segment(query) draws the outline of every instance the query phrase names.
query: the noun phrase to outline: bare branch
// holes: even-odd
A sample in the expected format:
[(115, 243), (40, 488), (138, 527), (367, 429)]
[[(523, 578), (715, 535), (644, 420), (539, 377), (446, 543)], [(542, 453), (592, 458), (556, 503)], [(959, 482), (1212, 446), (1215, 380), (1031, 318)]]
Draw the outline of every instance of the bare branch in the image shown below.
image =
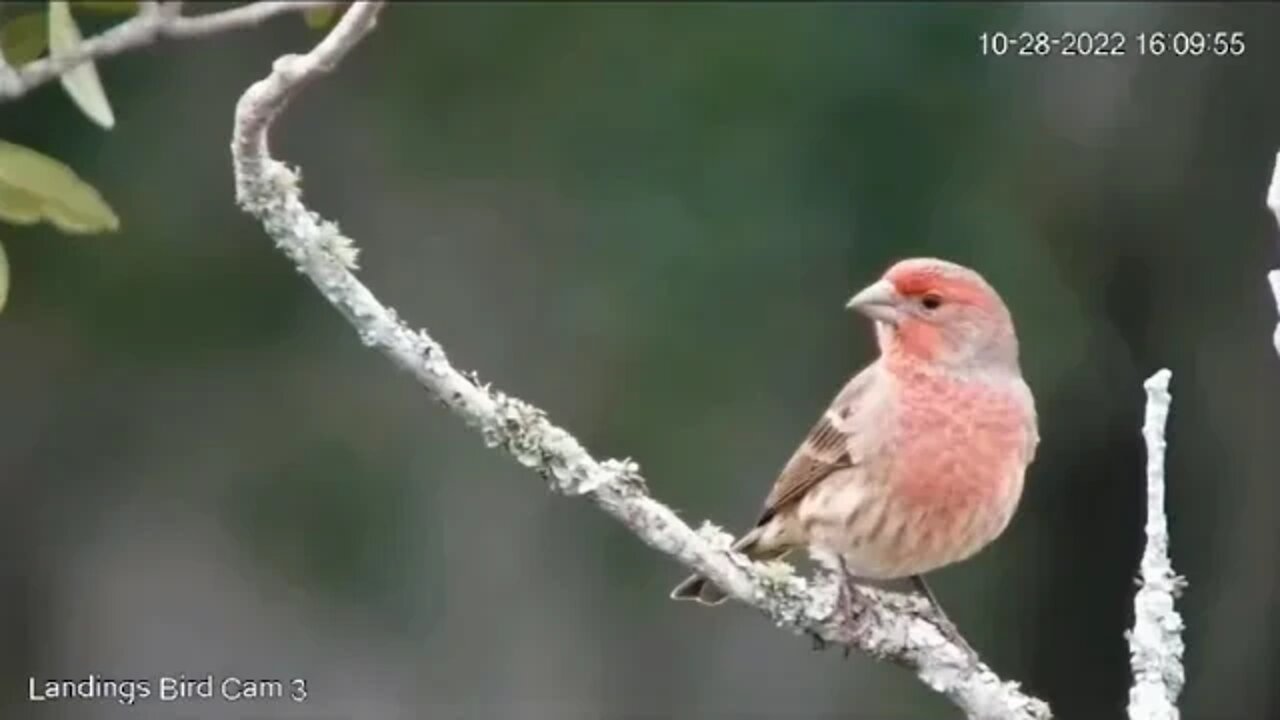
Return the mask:
[(566, 495), (584, 495), (633, 531), (643, 541), (711, 579), (735, 599), (759, 609), (780, 626), (839, 644), (857, 647), (873, 655), (912, 668), (927, 685), (949, 698), (971, 718), (1043, 720), (1051, 717), (1048, 705), (1019, 691), (1017, 684), (1000, 680), (982, 661), (948, 639), (933, 622), (931, 611), (920, 597), (866, 590), (870, 603), (847, 617), (837, 612), (835, 581), (826, 575), (810, 585), (781, 563), (758, 564), (729, 549), (730, 537), (709, 524), (695, 532), (667, 507), (650, 497), (636, 464), (628, 460), (596, 461), (569, 432), (550, 423), (541, 410), (492, 388), (451, 365), (440, 345), (425, 332), (410, 329), (353, 275), (356, 253), (352, 241), (302, 203), (297, 174), (268, 155), (268, 134), (273, 120), (304, 83), (330, 70), (374, 26), (381, 2), (356, 2), (324, 40), (306, 56), (287, 55), (275, 61), (271, 75), (249, 87), (238, 103), (232, 142), (238, 203), (261, 221), (273, 240), (356, 330), (363, 343), (382, 352), (470, 426), (480, 431), (487, 445), (501, 448), (551, 482), (553, 489)]
[[(181, 39), (207, 36), (231, 30), (257, 26), (279, 15), (289, 13), (299, 13), (309, 9), (334, 5), (337, 0), (264, 0), (224, 11), (196, 16), (177, 16), (162, 29), (162, 34), (167, 37)], [(165, 6), (181, 4), (177, 2), (167, 2)]]
[(1173, 603), (1186, 582), (1173, 572), (1168, 553), (1169, 536), (1165, 508), (1165, 434), (1171, 398), (1168, 388), (1171, 372), (1161, 368), (1144, 383), (1147, 397), (1143, 434), (1147, 448), (1147, 518), (1145, 529), (1147, 540), (1141, 564), (1141, 586), (1134, 599), (1135, 618), (1133, 630), (1128, 633), (1134, 682), (1130, 692), (1129, 713), (1130, 720), (1177, 720), (1179, 713), (1176, 703), (1185, 680), (1182, 658), (1184, 647), (1181, 635), (1184, 624)]
[(311, 8), (333, 5), (336, 0), (303, 0), (269, 1), (265, 0), (223, 11), (190, 17), (181, 15), (182, 2), (141, 2), (137, 15), (94, 37), (86, 39), (72, 52), (56, 58), (48, 57), (14, 68), (0, 62), (0, 103), (21, 97), (35, 88), (49, 82), (86, 61), (102, 59), (155, 43), (162, 38), (184, 39), (209, 36), (231, 30), (252, 27), (281, 14), (301, 12)]
[[(1280, 225), (1280, 152), (1278, 152), (1267, 194), (1266, 203)], [(1272, 292), (1277, 304), (1278, 313), (1280, 313), (1280, 270), (1274, 270), (1269, 273), (1268, 277)], [(1273, 335), (1273, 343), (1278, 354), (1280, 354), (1280, 320), (1278, 320), (1276, 329)]]
[[(1280, 314), (1280, 270), (1274, 270), (1267, 275), (1271, 286), (1272, 292), (1276, 300), (1278, 314)], [(1273, 343), (1278, 354), (1280, 354), (1280, 320), (1278, 320), (1276, 329), (1273, 335)]]

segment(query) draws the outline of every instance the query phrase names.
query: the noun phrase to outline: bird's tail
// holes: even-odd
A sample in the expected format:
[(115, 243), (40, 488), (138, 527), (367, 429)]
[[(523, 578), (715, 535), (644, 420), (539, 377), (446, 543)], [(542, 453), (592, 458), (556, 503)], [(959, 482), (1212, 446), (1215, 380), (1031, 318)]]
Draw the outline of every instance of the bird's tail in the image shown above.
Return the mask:
[[(714, 606), (723, 603), (727, 597), (724, 591), (699, 575), (692, 575), (681, 582), (672, 590), (670, 597), (675, 600), (691, 600), (707, 606)], [(758, 545), (763, 533), (761, 527), (757, 527), (735, 542), (732, 549), (743, 553), (755, 560), (772, 559), (785, 553), (779, 550), (764, 550)]]

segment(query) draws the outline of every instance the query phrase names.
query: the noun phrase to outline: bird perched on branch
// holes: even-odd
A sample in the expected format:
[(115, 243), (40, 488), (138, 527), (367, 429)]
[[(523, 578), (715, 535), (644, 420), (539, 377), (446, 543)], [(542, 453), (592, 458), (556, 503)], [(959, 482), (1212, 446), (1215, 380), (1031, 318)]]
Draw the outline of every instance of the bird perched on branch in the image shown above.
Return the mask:
[[(926, 573), (971, 557), (1002, 534), (1017, 507), (1039, 438), (1033, 397), (1020, 372), (1017, 335), (1009, 312), (998, 293), (976, 271), (948, 261), (916, 257), (895, 263), (880, 279), (855, 295), (846, 306), (874, 320), (880, 356), (843, 387), (778, 476), (755, 526), (732, 546), (755, 559), (773, 559), (802, 548), (837, 561), (851, 593), (853, 578), (880, 580), (910, 578), (950, 625), (923, 577)], [(696, 574), (676, 586), (671, 597), (715, 605), (725, 600), (724, 592)]]

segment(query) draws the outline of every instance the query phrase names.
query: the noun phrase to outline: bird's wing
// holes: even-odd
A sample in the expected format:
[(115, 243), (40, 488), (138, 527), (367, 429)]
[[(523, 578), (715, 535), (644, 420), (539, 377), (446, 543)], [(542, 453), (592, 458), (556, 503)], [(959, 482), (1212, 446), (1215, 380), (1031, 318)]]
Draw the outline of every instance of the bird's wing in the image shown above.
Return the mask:
[(837, 470), (854, 466), (862, 461), (859, 427), (866, 427), (865, 418), (870, 392), (880, 369), (874, 364), (864, 369), (846, 384), (781, 471), (765, 503), (763, 511), (757, 525), (763, 525), (781, 510), (800, 499), (821, 480)]

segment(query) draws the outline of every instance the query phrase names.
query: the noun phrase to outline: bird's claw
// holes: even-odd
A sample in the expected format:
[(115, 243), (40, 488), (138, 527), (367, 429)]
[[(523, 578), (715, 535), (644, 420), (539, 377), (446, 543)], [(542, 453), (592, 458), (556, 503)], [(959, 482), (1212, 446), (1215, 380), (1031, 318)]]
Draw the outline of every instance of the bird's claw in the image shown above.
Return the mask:
[(825, 640), (815, 631), (809, 630), (811, 631), (807, 631), (810, 635), (812, 643), (812, 651), (825, 651), (828, 642)]
[(976, 652), (959, 631), (955, 625), (945, 613), (935, 606), (933, 621), (945, 638), (949, 640), (954, 644), (970, 655), (976, 657)]
[(867, 604), (860, 589), (855, 582), (855, 578), (848, 570), (842, 557), (840, 559), (840, 574), (837, 601), (837, 607), (843, 619), (850, 623), (855, 623), (860, 617)]
[[(848, 571), (843, 558), (839, 558), (839, 573), (836, 581), (838, 585), (837, 598), (835, 610), (836, 617), (850, 626), (855, 625), (865, 609), (866, 601), (854, 581), (854, 577)], [(809, 631), (812, 637), (814, 650), (825, 650), (830, 643), (813, 631)], [(852, 644), (847, 642), (840, 642), (843, 658), (847, 660), (850, 656), (853, 648)]]
[[(810, 636), (812, 645), (811, 649), (814, 651), (825, 651), (830, 643), (819, 635), (816, 631), (809, 630), (805, 632)], [(846, 643), (841, 643), (843, 658), (847, 660), (850, 656), (852, 650), (852, 646)]]

